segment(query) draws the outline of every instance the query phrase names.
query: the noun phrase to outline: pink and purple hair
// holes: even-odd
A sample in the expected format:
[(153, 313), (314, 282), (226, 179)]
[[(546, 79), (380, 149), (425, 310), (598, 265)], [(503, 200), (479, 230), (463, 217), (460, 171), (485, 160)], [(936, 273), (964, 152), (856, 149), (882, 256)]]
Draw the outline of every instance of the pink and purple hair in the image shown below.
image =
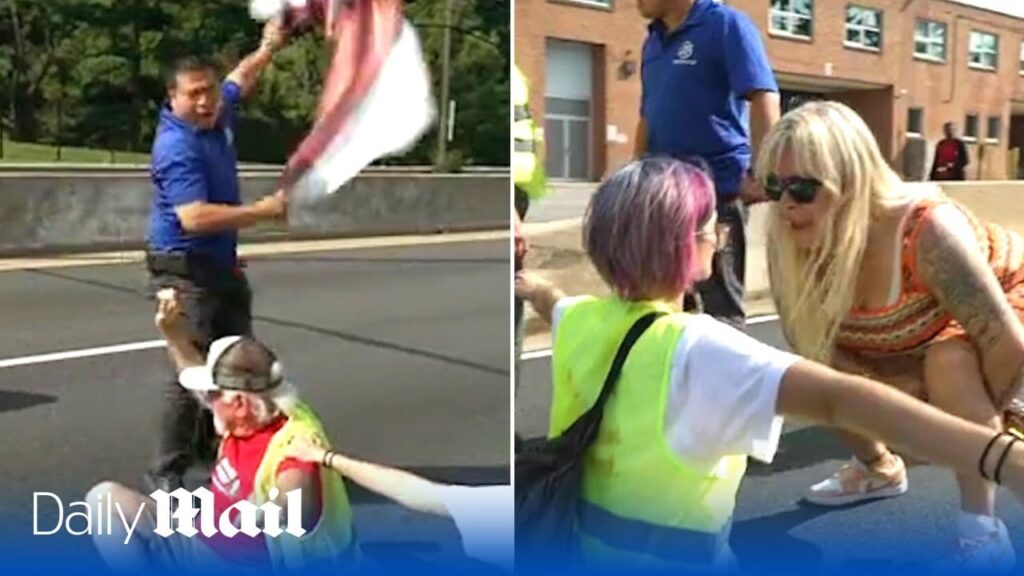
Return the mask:
[(705, 169), (696, 164), (668, 158), (650, 158), (630, 163), (618, 171), (601, 185), (590, 201), (583, 224), (584, 245), (590, 259), (601, 276), (620, 298), (634, 301), (673, 298), (685, 293), (698, 278), (700, 264), (697, 260), (697, 233), (708, 221), (715, 209), (715, 192), (713, 182)]

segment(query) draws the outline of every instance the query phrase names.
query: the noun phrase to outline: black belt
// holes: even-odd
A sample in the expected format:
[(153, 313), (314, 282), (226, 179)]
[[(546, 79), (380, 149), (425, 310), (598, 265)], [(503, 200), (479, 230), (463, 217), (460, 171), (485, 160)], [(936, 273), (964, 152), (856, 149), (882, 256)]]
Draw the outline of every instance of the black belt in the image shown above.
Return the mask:
[(168, 252), (146, 251), (146, 267), (153, 274), (168, 274), (196, 279), (215, 277), (237, 277), (241, 275), (244, 262), (239, 260), (232, 264), (227, 264), (212, 257), (204, 254), (181, 252)]

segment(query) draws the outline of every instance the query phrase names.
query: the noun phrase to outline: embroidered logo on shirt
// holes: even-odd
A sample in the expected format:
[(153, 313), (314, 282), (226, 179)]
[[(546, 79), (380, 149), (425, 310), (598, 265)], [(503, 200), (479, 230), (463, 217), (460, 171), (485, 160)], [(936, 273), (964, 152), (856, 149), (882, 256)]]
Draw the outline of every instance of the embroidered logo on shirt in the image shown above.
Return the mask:
[(695, 65), (698, 61), (693, 58), (694, 54), (694, 44), (688, 40), (683, 42), (678, 51), (677, 56), (673, 63), (678, 64)]

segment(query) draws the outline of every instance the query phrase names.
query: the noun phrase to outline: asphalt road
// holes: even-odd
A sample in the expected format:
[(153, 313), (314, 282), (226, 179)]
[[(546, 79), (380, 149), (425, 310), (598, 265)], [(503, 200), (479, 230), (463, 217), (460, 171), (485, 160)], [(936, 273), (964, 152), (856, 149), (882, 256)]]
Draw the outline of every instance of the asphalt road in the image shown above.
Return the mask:
[(572, 183), (568, 184), (553, 185), (553, 190), (549, 195), (536, 202), (532, 203), (527, 214), (526, 223), (533, 223), (550, 222), (578, 218), (583, 215), (590, 198), (597, 188), (598, 183)]
[[(927, 570), (936, 559), (951, 554), (956, 537), (954, 519), (960, 504), (952, 473), (916, 462), (910, 470), (910, 491), (904, 496), (837, 509), (823, 509), (800, 501), (806, 488), (832, 474), (849, 456), (829, 429), (788, 421), (775, 461), (768, 466), (752, 461), (740, 490), (730, 543), (742, 566), (758, 574), (777, 571), (788, 574), (846, 571), (868, 574), (883, 571), (918, 573)], [(522, 388), (516, 398), (516, 429), (527, 438), (545, 433), (550, 396), (550, 357), (543, 356), (523, 362)], [(997, 512), (1006, 523), (1019, 554), (1024, 553), (1024, 509), (1013, 495), (1002, 489), (997, 498)], [(750, 326), (751, 335), (774, 346), (785, 347), (776, 321)]]
[[(509, 359), (510, 309), (507, 280), (510, 274), (506, 240), (269, 256), (252, 260), (248, 272), (255, 293), (256, 334), (275, 349), (303, 397), (320, 413), (336, 446), (355, 456), (413, 470), (440, 481), (480, 484), (509, 482)], [(92, 485), (107, 478), (138, 487), (155, 443), (159, 397), (169, 369), (163, 348), (0, 368), (0, 548), (10, 550), (32, 532), (32, 492), (53, 492), (67, 502), (80, 500)], [(142, 298), (146, 278), (139, 263), (0, 273), (0, 366), (15, 358), (158, 339), (152, 324), (153, 304)], [(431, 559), (460, 549), (453, 523), (407, 512), (351, 487), (358, 529), (369, 555)], [(65, 543), (87, 556), (92, 547), (86, 538), (69, 538)], [(55, 525), (56, 509), (42, 506), (40, 527)], [(204, 471), (195, 470), (192, 480), (199, 484)]]

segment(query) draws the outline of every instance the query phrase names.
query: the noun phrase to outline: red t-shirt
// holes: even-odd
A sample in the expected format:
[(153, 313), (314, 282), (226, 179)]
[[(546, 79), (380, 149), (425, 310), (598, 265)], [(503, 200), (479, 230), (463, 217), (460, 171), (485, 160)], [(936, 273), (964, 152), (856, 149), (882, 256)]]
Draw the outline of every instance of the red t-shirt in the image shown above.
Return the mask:
[[(211, 482), (208, 488), (214, 495), (214, 521), (218, 522), (222, 513), (232, 505), (250, 498), (253, 491), (256, 474), (272, 438), (288, 421), (283, 417), (247, 438), (228, 436), (221, 443), (219, 456), (211, 474)], [(203, 537), (205, 543), (219, 555), (234, 562), (265, 565), (269, 563), (269, 554), (262, 534), (254, 538), (241, 533), (229, 538), (219, 532), (210, 538)], [(318, 521), (321, 510), (321, 495), (318, 464), (287, 458), (279, 465), (276, 474), (292, 469), (304, 470), (315, 478), (317, 503), (314, 523)], [(239, 513), (236, 509), (230, 517), (237, 527)]]
[(945, 173), (940, 173), (942, 177), (952, 178), (953, 174), (952, 172), (958, 162), (960, 151), (958, 143), (952, 139), (946, 139), (939, 142), (936, 151), (936, 165), (941, 168), (946, 168)]

